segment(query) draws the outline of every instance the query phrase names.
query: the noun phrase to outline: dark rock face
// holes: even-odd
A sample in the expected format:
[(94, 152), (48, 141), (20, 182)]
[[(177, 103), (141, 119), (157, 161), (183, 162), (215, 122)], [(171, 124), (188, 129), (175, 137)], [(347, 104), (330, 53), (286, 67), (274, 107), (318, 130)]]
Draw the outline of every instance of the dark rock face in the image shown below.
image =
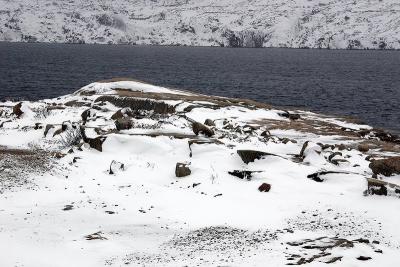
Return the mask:
[(381, 174), (386, 176), (390, 176), (393, 174), (400, 174), (400, 157), (393, 157), (391, 158), (384, 159), (378, 160), (373, 160), (369, 165), (369, 166), (375, 175)]
[(203, 134), (208, 137), (210, 137), (214, 135), (215, 134), (214, 131), (203, 124), (202, 124), (198, 122), (193, 122), (192, 127), (193, 131), (196, 135)]
[(204, 125), (210, 126), (211, 127), (215, 126), (215, 125), (214, 121), (210, 119), (206, 119), (204, 123)]
[(253, 162), (257, 159), (261, 159), (263, 156), (270, 155), (269, 153), (253, 150), (238, 150), (237, 152), (239, 156), (240, 156), (244, 163), (249, 164), (247, 163)]
[(22, 106), (22, 102), (19, 103), (13, 107), (13, 114), (17, 116), (17, 118), (20, 118), (24, 112), (21, 110)]
[(187, 176), (191, 174), (191, 171), (187, 164), (183, 163), (177, 163), (176, 166), (175, 173), (176, 177), (183, 177)]
[(125, 108), (129, 108), (134, 111), (139, 110), (143, 110), (152, 111), (158, 114), (168, 114), (175, 113), (175, 108), (172, 106), (161, 101), (156, 101), (147, 99), (143, 99), (130, 97), (123, 97), (105, 96), (101, 96), (94, 101), (97, 102), (108, 102), (118, 107)]
[(264, 183), (257, 189), (261, 192), (269, 192), (271, 188), (271, 185), (267, 183)]
[(120, 118), (115, 121), (115, 125), (118, 131), (123, 130), (131, 129), (133, 127), (133, 123), (131, 119), (129, 118)]

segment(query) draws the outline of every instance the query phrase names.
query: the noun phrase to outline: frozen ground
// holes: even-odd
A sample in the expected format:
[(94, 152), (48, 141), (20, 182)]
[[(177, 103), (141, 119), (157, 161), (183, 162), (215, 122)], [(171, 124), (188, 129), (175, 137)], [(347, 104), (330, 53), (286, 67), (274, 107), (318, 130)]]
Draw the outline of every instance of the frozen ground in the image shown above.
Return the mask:
[(238, 0), (112, 0), (72, 0), (68, 1), (38, 0), (33, 1), (21, 0), (0, 0), (0, 40), (4, 41), (119, 44), (189, 45), (194, 46), (276, 47), (352, 49), (400, 49), (400, 2), (396, 0), (255, 0), (248, 1)]
[[(0, 229), (0, 266), (275, 266), (294, 265), (323, 266), (327, 264), (343, 266), (400, 266), (399, 194), (397, 185), (385, 184), (386, 194), (378, 195), (379, 191), (367, 190), (367, 178), (374, 177), (382, 183), (400, 184), (400, 175), (385, 176), (373, 173), (369, 166), (373, 159), (400, 156), (399, 139), (355, 122), (298, 110), (284, 111), (253, 101), (208, 96), (153, 86), (130, 80), (112, 80), (88, 85), (72, 95), (35, 102), (5, 102), (0, 105)], [(189, 175), (179, 178), (187, 169), (176, 170), (176, 163), (181, 163), (191, 170)], [(308, 175), (322, 171), (332, 171), (327, 174)]]

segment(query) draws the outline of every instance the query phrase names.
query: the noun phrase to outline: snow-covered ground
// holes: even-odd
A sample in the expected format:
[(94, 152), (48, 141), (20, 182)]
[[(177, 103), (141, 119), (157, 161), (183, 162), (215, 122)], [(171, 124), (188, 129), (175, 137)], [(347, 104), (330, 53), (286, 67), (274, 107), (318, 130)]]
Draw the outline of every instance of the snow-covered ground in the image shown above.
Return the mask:
[[(341, 119), (298, 110), (283, 111), (252, 101), (205, 96), (127, 80), (92, 83), (71, 95), (36, 102), (0, 103), (0, 266), (283, 266), (287, 264), (315, 266), (335, 265), (344, 266), (400, 266), (400, 205), (399, 192), (388, 186), (387, 196), (368, 194), (366, 178), (372, 178), (369, 159), (400, 156), (399, 141), (387, 142), (370, 127)], [(186, 176), (177, 178), (176, 163), (183, 163), (191, 172)], [(400, 175), (386, 177), (378, 173), (377, 180), (400, 184)], [(187, 169), (181, 168), (177, 174), (183, 174)], [(9, 178), (23, 176), (23, 181)], [(326, 175), (320, 171), (333, 171)]]
[(136, 44), (179, 45), (206, 46), (295, 47), (357, 49), (400, 49), (400, 2), (396, 0), (254, 0), (249, 1), (237, 0), (164, 0), (160, 1), (148, 0), (72, 0), (68, 1), (38, 0), (33, 1), (21, 0), (0, 0), (0, 41), (46, 42)]

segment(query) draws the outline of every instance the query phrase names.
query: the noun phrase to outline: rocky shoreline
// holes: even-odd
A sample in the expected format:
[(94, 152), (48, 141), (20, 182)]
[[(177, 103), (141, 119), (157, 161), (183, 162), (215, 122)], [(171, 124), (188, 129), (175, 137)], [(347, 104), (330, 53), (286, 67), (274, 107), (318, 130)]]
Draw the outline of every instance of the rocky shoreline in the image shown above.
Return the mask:
[[(0, 248), (9, 251), (39, 245), (32, 253), (13, 255), (0, 263), (9, 264), (32, 262), (25, 266), (43, 266), (51, 263), (55, 266), (88, 266), (129, 264), (135, 266), (219, 265), (262, 266), (266, 260), (275, 266), (330, 263), (355, 264), (360, 261), (395, 266), (400, 260), (395, 256), (400, 247), (400, 231), (395, 227), (400, 221), (394, 213), (400, 206), (400, 138), (385, 131), (342, 119), (300, 110), (282, 110), (250, 100), (209, 96), (156, 86), (129, 79), (113, 79), (90, 84), (70, 95), (34, 102), (5, 102), (0, 105), (0, 216), (5, 217), (0, 233)], [(48, 262), (40, 257), (49, 249), (60, 259), (50, 258)], [(65, 250), (75, 258), (59, 256)]]

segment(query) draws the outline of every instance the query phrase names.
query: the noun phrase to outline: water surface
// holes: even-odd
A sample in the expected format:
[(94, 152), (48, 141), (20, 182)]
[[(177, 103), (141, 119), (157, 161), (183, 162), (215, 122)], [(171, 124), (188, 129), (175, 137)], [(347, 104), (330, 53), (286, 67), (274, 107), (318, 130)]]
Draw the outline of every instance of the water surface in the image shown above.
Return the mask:
[(248, 49), (189, 47), (129, 46), (44, 44), (8, 43), (0, 43), (0, 99), (9, 98), (37, 99), (54, 97), (70, 93), (91, 82), (113, 77), (130, 77), (160, 85), (187, 89), (202, 93), (233, 97), (248, 98), (275, 105), (297, 107), (323, 113), (354, 116), (374, 126), (400, 131), (400, 52), (394, 51), (304, 50), (300, 49)]

